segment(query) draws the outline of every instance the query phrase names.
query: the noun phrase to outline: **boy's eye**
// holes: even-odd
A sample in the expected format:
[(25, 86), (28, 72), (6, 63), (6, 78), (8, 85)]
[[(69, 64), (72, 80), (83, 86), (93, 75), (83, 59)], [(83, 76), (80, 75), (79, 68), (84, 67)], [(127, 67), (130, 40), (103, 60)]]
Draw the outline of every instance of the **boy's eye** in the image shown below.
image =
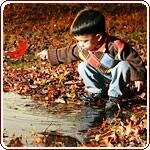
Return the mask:
[(81, 42), (86, 43), (89, 41), (87, 40)]

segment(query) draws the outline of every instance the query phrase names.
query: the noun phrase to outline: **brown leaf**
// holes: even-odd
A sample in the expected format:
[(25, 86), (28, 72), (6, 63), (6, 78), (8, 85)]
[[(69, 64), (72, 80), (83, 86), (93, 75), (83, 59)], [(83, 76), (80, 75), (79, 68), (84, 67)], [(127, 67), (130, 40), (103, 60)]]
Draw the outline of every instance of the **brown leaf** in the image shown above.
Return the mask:
[(25, 145), (21, 142), (21, 138), (19, 137), (18, 137), (14, 139), (11, 139), (8, 145), (6, 146), (11, 147), (23, 147)]

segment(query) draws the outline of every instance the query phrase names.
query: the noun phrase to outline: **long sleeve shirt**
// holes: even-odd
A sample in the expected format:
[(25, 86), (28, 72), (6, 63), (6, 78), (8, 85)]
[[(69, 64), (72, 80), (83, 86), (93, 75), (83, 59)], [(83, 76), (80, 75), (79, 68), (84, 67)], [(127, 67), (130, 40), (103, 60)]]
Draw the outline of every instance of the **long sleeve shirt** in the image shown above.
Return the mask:
[[(130, 80), (133, 81), (141, 81), (145, 80), (146, 76), (146, 70), (143, 64), (142, 60), (136, 51), (127, 43), (126, 43), (123, 41), (112, 36), (107, 36), (105, 42), (101, 45), (99, 49), (93, 52), (94, 51), (87, 51), (81, 50), (78, 44), (72, 44), (65, 47), (59, 49), (49, 50), (48, 51), (48, 58), (52, 66), (53, 65), (58, 65), (62, 63), (66, 63), (65, 64), (73, 62), (73, 61), (82, 60), (88, 63), (97, 69), (99, 69), (104, 68), (101, 70), (103, 70), (107, 69), (102, 66), (102, 64), (101, 66), (97, 60), (101, 59), (104, 54), (107, 54), (114, 59), (116, 63), (115, 64), (120, 61), (128, 61), (128, 62), (130, 65)], [(111, 66), (114, 67), (115, 65)]]

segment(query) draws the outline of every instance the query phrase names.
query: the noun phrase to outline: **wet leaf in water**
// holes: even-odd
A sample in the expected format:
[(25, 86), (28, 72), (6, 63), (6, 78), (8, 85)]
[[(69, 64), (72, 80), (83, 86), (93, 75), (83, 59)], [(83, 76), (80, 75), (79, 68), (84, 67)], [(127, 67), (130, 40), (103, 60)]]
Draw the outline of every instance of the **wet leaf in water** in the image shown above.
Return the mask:
[(17, 137), (15, 138), (10, 140), (9, 144), (6, 146), (11, 147), (24, 147), (24, 145), (21, 140), (23, 138), (19, 137)]

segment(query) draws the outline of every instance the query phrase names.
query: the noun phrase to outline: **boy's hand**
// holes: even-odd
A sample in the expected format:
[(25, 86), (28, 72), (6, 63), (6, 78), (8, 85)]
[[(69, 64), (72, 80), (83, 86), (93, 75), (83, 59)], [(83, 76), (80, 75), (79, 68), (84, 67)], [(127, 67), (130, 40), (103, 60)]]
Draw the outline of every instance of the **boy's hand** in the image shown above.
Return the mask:
[(144, 81), (135, 81), (135, 88), (136, 86), (138, 93), (141, 89), (141, 87), (142, 89), (144, 85)]
[(44, 50), (37, 54), (37, 56), (38, 56), (43, 60), (49, 59), (48, 58), (48, 51), (46, 50)]

